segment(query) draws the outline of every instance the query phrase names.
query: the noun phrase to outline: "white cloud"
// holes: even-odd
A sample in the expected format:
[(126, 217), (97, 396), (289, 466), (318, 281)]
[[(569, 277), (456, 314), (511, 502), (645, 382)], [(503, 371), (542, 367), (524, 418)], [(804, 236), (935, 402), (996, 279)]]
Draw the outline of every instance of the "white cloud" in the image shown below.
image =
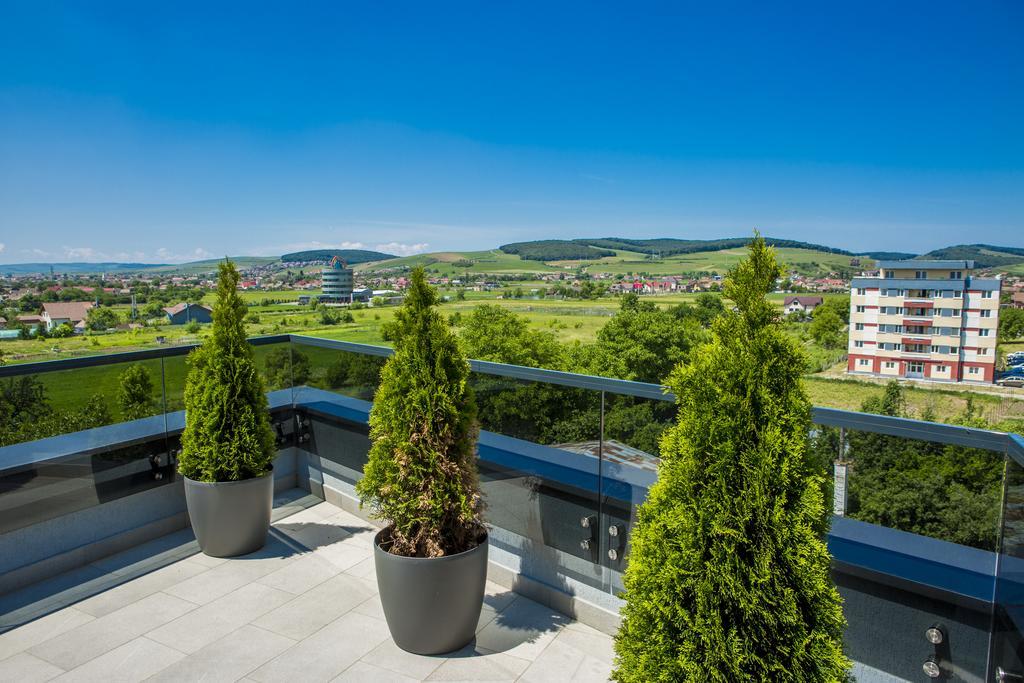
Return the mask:
[(73, 247), (63, 246), (64, 258), (71, 260), (75, 260), (88, 261), (98, 259), (102, 259), (105, 255), (91, 247)]
[(181, 263), (212, 258), (213, 254), (205, 249), (198, 247), (191, 252), (183, 253), (177, 253), (170, 250), (165, 247), (161, 247), (156, 250), (156, 256), (161, 262), (170, 263)]
[(4, 243), (0, 242), (0, 253), (1, 253), (6, 250), (6, 246)]
[(424, 243), (408, 244), (396, 242), (390, 242), (383, 244), (379, 244), (373, 247), (373, 250), (400, 256), (407, 256), (424, 252), (428, 249), (429, 243)]

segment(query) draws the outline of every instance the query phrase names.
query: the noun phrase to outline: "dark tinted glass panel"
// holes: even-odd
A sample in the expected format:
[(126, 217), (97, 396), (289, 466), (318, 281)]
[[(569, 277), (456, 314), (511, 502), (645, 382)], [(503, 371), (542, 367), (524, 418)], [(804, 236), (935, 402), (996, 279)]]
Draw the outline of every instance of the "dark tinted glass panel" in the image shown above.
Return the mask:
[(471, 383), (476, 395), (482, 429), (480, 444), (480, 475), (487, 506), (486, 518), (492, 526), (492, 547), (527, 558), (537, 569), (536, 576), (547, 576), (550, 582), (566, 577), (594, 586), (605, 587), (604, 573), (598, 563), (602, 549), (599, 496), (600, 488), (600, 392), (473, 373)]

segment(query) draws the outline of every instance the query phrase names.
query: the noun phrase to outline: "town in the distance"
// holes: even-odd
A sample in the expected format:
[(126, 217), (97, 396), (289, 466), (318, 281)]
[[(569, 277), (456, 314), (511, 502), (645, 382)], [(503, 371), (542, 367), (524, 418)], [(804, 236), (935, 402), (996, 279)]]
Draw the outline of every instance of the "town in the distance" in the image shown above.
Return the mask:
[[(477, 306), (489, 304), (507, 308), (530, 324), (566, 342), (591, 342), (618, 309), (623, 295), (634, 294), (662, 309), (694, 302), (701, 295), (721, 296), (722, 278), (743, 253), (747, 238), (700, 240), (602, 238), (514, 243), (489, 251), (428, 253), (403, 257), (363, 250), (325, 249), (267, 257), (238, 257), (251, 334), (299, 332), (372, 343), (383, 342), (381, 328), (401, 299), (411, 269), (422, 265), (441, 292), (455, 326)], [(964, 244), (919, 255), (889, 252), (853, 253), (820, 245), (769, 238), (788, 270), (774, 295), (790, 333), (807, 348), (812, 373), (824, 378), (904, 378), (922, 384), (1000, 388), (1008, 396), (1024, 385), (1024, 248)], [(200, 340), (210, 319), (216, 260), (173, 265), (113, 264), (0, 264), (0, 363), (18, 363)]]

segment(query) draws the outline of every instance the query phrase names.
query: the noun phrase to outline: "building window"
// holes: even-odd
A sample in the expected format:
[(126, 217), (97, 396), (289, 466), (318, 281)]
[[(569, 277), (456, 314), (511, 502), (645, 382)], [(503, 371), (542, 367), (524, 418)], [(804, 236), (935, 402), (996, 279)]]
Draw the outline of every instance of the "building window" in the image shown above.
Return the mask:
[(987, 348), (979, 348), (976, 350), (976, 354), (980, 356), (984, 356), (988, 355), (989, 349)]
[(884, 365), (886, 369), (894, 369), (896, 364), (892, 361), (886, 361)]
[(990, 330), (984, 328), (979, 330), (979, 336), (984, 337), (985, 337), (989, 336)]
[(990, 290), (986, 290), (981, 293), (983, 299), (991, 299), (993, 294), (994, 293)]
[(962, 298), (962, 291), (958, 290), (954, 292), (954, 297), (957, 298)]
[(854, 344), (855, 348), (863, 348), (864, 346), (864, 341), (860, 340), (855, 340)]
[(855, 323), (855, 330), (859, 331), (863, 331), (865, 328), (864, 323), (858, 323)]
[(950, 354), (954, 354), (954, 355), (959, 353), (959, 347), (955, 346), (951, 346), (953, 347), (950, 347)]
[(893, 271), (889, 270), (888, 269), (885, 273), (885, 278), (888, 279), (894, 279), (895, 275)]
[(935, 366), (934, 370), (939, 373), (945, 373), (948, 369), (948, 367), (943, 365), (939, 365)]
[(987, 309), (985, 309), (980, 311), (980, 317), (985, 318), (990, 318), (991, 316), (992, 311)]
[(866, 307), (863, 305), (860, 305), (856, 306), (856, 312), (858, 313), (862, 313), (866, 312)]
[(962, 279), (962, 271), (951, 271), (950, 274), (950, 279), (953, 279), (958, 280)]
[(856, 290), (856, 294), (859, 295), (866, 295), (866, 289), (864, 288), (857, 288)]
[(972, 375), (980, 374), (979, 373), (979, 368), (975, 367), (969, 367), (968, 369), (968, 373)]
[(927, 279), (927, 271), (920, 271), (920, 270), (915, 272), (915, 279)]
[(870, 365), (870, 360), (868, 359), (863, 359), (863, 358), (858, 360), (858, 365), (861, 366), (866, 366)]

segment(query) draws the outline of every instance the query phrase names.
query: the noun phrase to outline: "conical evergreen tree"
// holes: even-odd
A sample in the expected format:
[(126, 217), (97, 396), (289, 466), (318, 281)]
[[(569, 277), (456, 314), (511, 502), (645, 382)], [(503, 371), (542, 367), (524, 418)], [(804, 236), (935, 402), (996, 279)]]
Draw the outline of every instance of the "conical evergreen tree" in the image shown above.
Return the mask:
[(469, 384), (469, 365), (447, 320), (437, 311), (438, 295), (428, 284), (422, 267), (413, 272), (404, 304), (396, 313), (394, 322), (385, 329), (386, 337), (394, 342), (395, 353), (384, 366), (370, 416), (372, 446), (363, 476), (356, 488), (363, 502), (369, 504), (377, 517), (387, 522), (391, 529), (390, 552), (403, 556), (436, 557), (467, 551), (479, 544), (484, 532), (475, 452), (478, 433), (475, 402)]
[(799, 383), (805, 362), (798, 348), (780, 329), (777, 309), (766, 297), (783, 273), (771, 249), (756, 235), (747, 258), (730, 273), (724, 291), (737, 307), (715, 320), (712, 341), (695, 352), (689, 364), (679, 366), (666, 382), (678, 397), (678, 422), (663, 436), (658, 479), (640, 509), (625, 580), (626, 592), (622, 626), (616, 638), (615, 680), (633, 682), (841, 681), (847, 676), (848, 662), (842, 651), (843, 618), (841, 600), (830, 576), (831, 560), (820, 534), (824, 512), (820, 471), (807, 451), (811, 422), (809, 402)]
[(219, 266), (217, 299), (213, 309), (212, 337), (189, 355), (190, 370), (185, 389), (186, 427), (182, 436), (182, 451), (179, 457), (179, 471), (190, 479), (207, 482), (233, 481), (261, 476), (269, 471), (275, 455), (275, 439), (270, 423), (264, 383), (258, 372), (252, 348), (247, 340), (243, 320), (248, 309), (236, 291), (240, 276), (233, 263), (226, 259)]

